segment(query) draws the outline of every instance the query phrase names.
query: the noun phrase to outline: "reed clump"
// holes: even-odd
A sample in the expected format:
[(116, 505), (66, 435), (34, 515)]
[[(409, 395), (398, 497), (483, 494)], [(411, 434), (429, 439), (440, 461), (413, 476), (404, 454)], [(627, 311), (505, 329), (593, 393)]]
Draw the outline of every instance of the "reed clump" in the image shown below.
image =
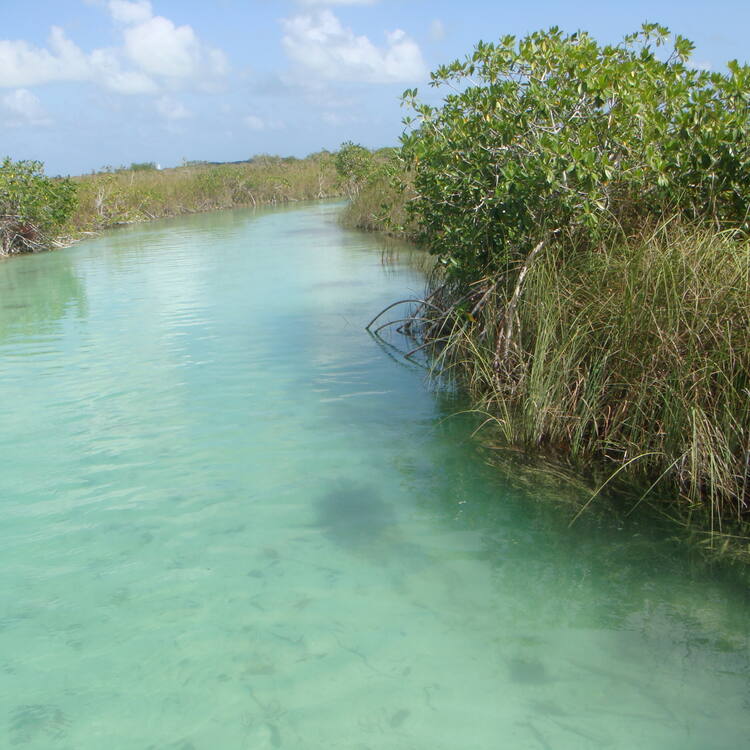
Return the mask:
[(337, 154), (337, 170), (346, 189), (349, 202), (341, 215), (341, 224), (346, 228), (355, 228), (367, 231), (375, 231), (395, 237), (409, 238), (415, 235), (417, 228), (412, 216), (407, 212), (407, 205), (414, 194), (408, 173), (404, 172), (401, 154), (398, 149), (384, 148), (371, 152), (356, 144), (343, 143)]
[(74, 234), (84, 231), (95, 231), (114, 225), (243, 206), (273, 205), (296, 201), (336, 197), (343, 193), (335, 167), (333, 154), (324, 151), (301, 159), (270, 156), (257, 156), (247, 162), (227, 164), (193, 164), (165, 170), (147, 169), (136, 163), (128, 169), (111, 170), (74, 178), (77, 195), (77, 207), (69, 222), (69, 231)]
[(480, 280), (461, 292), (449, 281), (438, 284), (411, 329), (434, 348), (435, 364), (460, 381), (509, 444), (550, 451), (581, 464), (604, 459), (630, 479), (677, 500), (687, 512), (704, 514), (717, 531), (728, 520), (742, 523), (750, 517), (750, 242), (672, 222), (665, 222), (647, 236), (605, 243), (589, 252), (572, 252), (563, 244), (549, 243), (528, 263), (521, 286), (518, 268)]
[(406, 205), (408, 198), (408, 185), (402, 184), (387, 172), (382, 172), (369, 178), (355, 198), (344, 209), (341, 216), (341, 224), (346, 228), (380, 232), (392, 236), (407, 238), (414, 235), (415, 229), (411, 224), (411, 217), (407, 214)]

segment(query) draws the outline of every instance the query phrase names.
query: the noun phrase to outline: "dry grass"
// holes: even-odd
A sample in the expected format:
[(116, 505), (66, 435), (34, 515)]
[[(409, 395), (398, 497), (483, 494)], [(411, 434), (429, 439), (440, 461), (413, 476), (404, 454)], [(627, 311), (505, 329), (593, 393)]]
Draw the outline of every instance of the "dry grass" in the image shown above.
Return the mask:
[(341, 191), (332, 155), (325, 152), (303, 159), (283, 159), (276, 157), (257, 157), (248, 163), (188, 166), (160, 171), (138, 169), (76, 177), (79, 207), (70, 222), (69, 231), (74, 233), (95, 230), (121, 223), (138, 222), (190, 213), (244, 206), (266, 205), (339, 196)]

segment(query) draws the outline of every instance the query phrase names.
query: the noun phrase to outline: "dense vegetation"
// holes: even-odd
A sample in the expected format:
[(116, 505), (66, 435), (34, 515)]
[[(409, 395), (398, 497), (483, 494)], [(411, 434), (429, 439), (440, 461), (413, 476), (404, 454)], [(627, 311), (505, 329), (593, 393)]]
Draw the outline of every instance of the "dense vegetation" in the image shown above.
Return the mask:
[(50, 178), (45, 176), (41, 163), (5, 159), (0, 170), (0, 255), (46, 250), (66, 243), (86, 232), (96, 231), (115, 225), (238, 206), (254, 206), (333, 197), (346, 194), (350, 180), (337, 170), (335, 155), (324, 151), (301, 159), (259, 155), (246, 162), (217, 164), (193, 162), (179, 168), (160, 170), (152, 162), (136, 163), (117, 169), (106, 168), (100, 172), (75, 178)]
[[(725, 74), (700, 71), (688, 66), (692, 44), (657, 25), (648, 24), (616, 46), (601, 46), (585, 32), (566, 36), (556, 29), (494, 44), (480, 43), (469, 58), (441, 67), (432, 75), (432, 85), (449, 91), (440, 107), (420, 103), (416, 89), (405, 92), (405, 103), (413, 108), (399, 154), (403, 179), (400, 206), (393, 204), (392, 217), (406, 210), (412, 232), (438, 259), (442, 270), (410, 328), (432, 347), (437, 361), (469, 386), (479, 404), (510, 443), (549, 450), (581, 462), (606, 460), (623, 476), (639, 479), (692, 512), (705, 511), (713, 527), (750, 517), (750, 143), (750, 68), (731, 61)], [(375, 225), (382, 212), (370, 212)]]
[(342, 190), (333, 155), (324, 151), (303, 159), (257, 156), (247, 162), (228, 164), (193, 163), (173, 169), (158, 170), (147, 164), (134, 164), (128, 169), (111, 170), (76, 178), (78, 204), (70, 225), (72, 232), (96, 230), (121, 223), (138, 222), (190, 213), (244, 206), (253, 206), (341, 196)]
[(61, 230), (70, 217), (75, 207), (75, 188), (70, 180), (54, 180), (44, 175), (42, 163), (33, 161), (13, 161), (6, 157), (0, 167), (0, 256), (35, 251), (53, 246)]
[(651, 23), (619, 45), (601, 47), (585, 33), (564, 36), (558, 29), (535, 33), (519, 42), (508, 36), (497, 45), (480, 43), (470, 59), (442, 67), (432, 75), (433, 86), (449, 86), (453, 91), (439, 108), (417, 102), (416, 91), (406, 91), (406, 102), (416, 110), (416, 127), (403, 138), (403, 156), (414, 177), (416, 195), (409, 208), (419, 217), (420, 236), (454, 273), (472, 276), (527, 254), (539, 241), (557, 234), (580, 249), (595, 246), (616, 231), (628, 236), (655, 218), (672, 215), (746, 232), (750, 225), (750, 142), (747, 137), (750, 130), (750, 68), (730, 62), (728, 75), (695, 70), (686, 64), (694, 45), (678, 36), (669, 55), (657, 56), (657, 49), (669, 40), (669, 31)]
[(402, 169), (400, 150), (392, 148), (382, 148), (373, 152), (351, 142), (345, 142), (337, 153), (336, 164), (350, 201), (342, 215), (342, 224), (346, 227), (410, 236), (414, 234), (410, 218), (406, 212), (407, 176)]

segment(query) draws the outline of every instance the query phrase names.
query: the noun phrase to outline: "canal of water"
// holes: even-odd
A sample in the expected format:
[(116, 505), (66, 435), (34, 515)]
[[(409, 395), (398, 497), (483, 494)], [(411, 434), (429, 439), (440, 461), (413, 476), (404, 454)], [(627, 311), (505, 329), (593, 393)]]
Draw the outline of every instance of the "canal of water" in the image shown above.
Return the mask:
[(428, 387), (423, 371), (393, 357), (363, 330), (373, 314), (393, 300), (421, 293), (424, 280), (403, 255), (384, 265), (380, 240), (339, 228), (334, 205), (320, 204), (284, 210), (208, 214), (120, 229), (63, 251), (0, 262), (0, 746), (29, 750), (335, 750), (580, 750), (610, 748), (649, 750), (739, 750), (750, 737), (750, 604), (746, 591), (690, 561), (676, 546), (641, 524), (589, 513), (570, 528), (571, 506), (530, 492), (484, 463), (450, 394)]

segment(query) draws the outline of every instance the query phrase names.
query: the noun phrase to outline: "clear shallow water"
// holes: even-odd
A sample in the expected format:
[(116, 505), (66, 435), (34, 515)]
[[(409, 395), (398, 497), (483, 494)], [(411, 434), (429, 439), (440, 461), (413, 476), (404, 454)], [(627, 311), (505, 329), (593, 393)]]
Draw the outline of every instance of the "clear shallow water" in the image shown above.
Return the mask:
[(468, 440), (470, 425), (447, 417), (456, 407), (447, 396), (428, 392), (421, 372), (398, 365), (362, 331), (372, 314), (389, 302), (420, 290), (423, 282), (405, 265), (383, 266), (376, 239), (339, 230), (330, 205), (288, 211), (214, 214), (124, 229), (65, 251), (0, 263), (0, 551), (0, 747), (60, 750), (391, 748), (396, 749), (738, 748), (746, 746), (750, 723), (749, 603), (746, 592), (690, 566), (677, 550), (641, 529), (589, 515), (569, 530), (570, 507), (535, 499), (483, 464)]

